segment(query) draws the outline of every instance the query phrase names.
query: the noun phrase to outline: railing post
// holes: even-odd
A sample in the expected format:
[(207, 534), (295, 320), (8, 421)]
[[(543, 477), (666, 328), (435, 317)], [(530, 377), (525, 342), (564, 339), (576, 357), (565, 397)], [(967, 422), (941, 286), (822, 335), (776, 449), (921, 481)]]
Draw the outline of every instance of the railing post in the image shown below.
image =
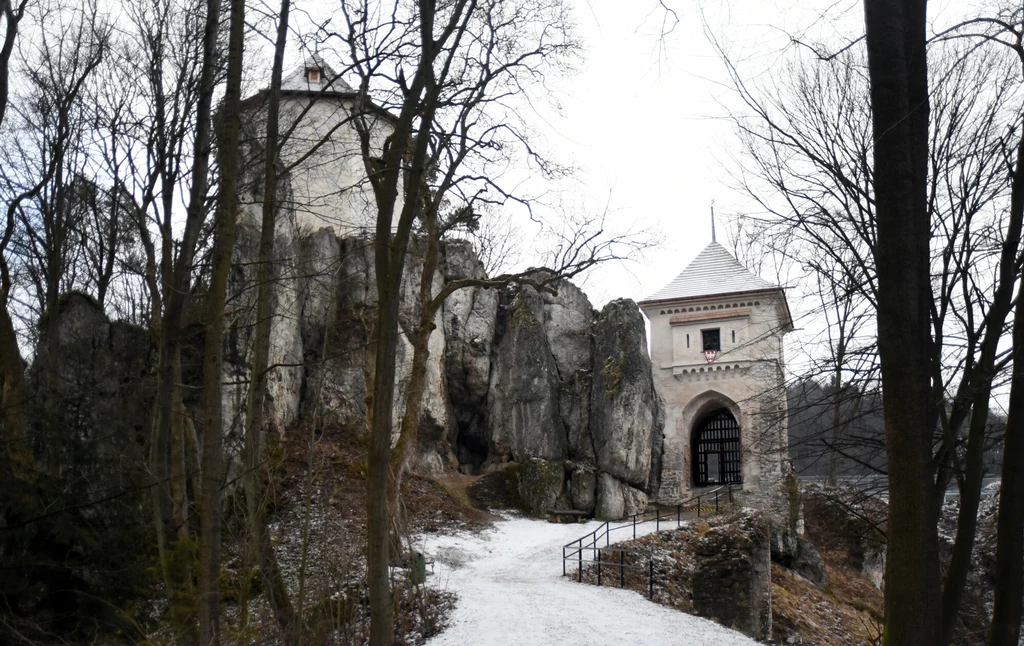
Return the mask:
[(697, 498), (697, 510), (698, 518), (702, 517), (701, 516), (701, 498), (699, 495)]
[(636, 514), (634, 514), (633, 517), (633, 523), (632, 527), (633, 531), (633, 538), (635, 541), (636, 537)]
[(656, 531), (660, 531), (660, 509), (656, 509)]
[(566, 547), (563, 546), (563, 578), (566, 574)]
[(620, 588), (624, 588), (624, 556), (625, 552), (620, 550)]
[(597, 584), (600, 588), (602, 584), (602, 560), (599, 554), (597, 562)]
[(719, 510), (718, 495), (718, 490), (716, 490), (715, 495), (715, 508), (716, 514)]
[(653, 557), (649, 555), (649, 599), (653, 600)]
[(681, 504), (677, 504), (677, 528), (681, 526)]
[(578, 551), (578, 582), (582, 582), (582, 538), (580, 544)]

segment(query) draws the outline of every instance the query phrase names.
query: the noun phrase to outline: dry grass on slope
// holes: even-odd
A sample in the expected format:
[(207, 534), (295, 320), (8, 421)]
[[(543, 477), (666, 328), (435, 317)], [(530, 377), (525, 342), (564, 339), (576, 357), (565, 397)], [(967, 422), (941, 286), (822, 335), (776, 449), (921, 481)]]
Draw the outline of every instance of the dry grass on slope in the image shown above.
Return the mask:
[[(829, 565), (825, 555), (827, 585), (821, 589), (816, 588), (803, 578), (776, 564), (772, 564), (772, 595), (773, 639), (774, 643), (839, 646), (858, 646), (875, 643), (879, 639), (881, 615), (881, 594), (861, 575)], [(851, 584), (850, 580), (865, 579)], [(864, 582), (870, 590), (863, 587)], [(833, 589), (833, 583), (839, 590)]]
[(884, 544), (879, 528), (884, 527), (885, 505), (853, 490), (820, 490), (803, 492), (803, 508), (806, 525), (806, 537), (817, 549), (825, 565), (826, 583), (820, 590), (801, 577), (777, 565), (772, 565), (773, 603), (773, 636), (776, 643), (841, 646), (856, 646), (878, 643), (883, 615), (883, 592), (873, 584), (869, 575)]
[[(271, 450), (272, 481), (268, 493), (268, 521), (275, 552), (293, 605), (301, 607), (308, 643), (368, 644), (368, 593), (365, 581), (366, 457), (365, 439), (350, 429), (333, 425), (313, 434), (307, 426), (295, 425)], [(397, 545), (391, 561), (400, 565), (411, 534), (477, 529), (488, 524), (483, 515), (433, 480), (412, 475), (403, 480), (402, 495), (405, 535), (401, 551)], [(441, 630), (453, 603), (453, 595), (425, 586), (410, 586), (406, 570), (395, 569), (397, 608), (396, 644), (415, 646)], [(225, 550), (224, 592), (229, 633), (240, 631), (237, 600), (245, 594), (245, 545), (239, 523), (233, 523)], [(260, 580), (250, 562), (248, 579), (252, 597), (249, 624), (245, 631), (255, 641), (277, 642), (281, 636), (260, 590)]]

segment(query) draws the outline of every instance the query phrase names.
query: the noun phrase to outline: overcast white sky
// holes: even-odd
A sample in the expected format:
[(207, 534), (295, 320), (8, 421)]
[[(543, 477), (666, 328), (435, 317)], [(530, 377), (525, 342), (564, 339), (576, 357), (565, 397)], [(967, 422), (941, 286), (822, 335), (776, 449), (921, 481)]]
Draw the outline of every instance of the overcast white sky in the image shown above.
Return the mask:
[(854, 0), (836, 2), (749, 0), (698, 3), (694, 0), (665, 1), (677, 14), (679, 22), (663, 41), (659, 36), (665, 12), (654, 0), (619, 2), (608, 0), (577, 0), (577, 18), (586, 49), (581, 72), (565, 89), (564, 119), (552, 122), (556, 132), (551, 143), (580, 166), (590, 209), (597, 209), (608, 201), (615, 221), (621, 225), (636, 221), (659, 231), (660, 245), (635, 263), (610, 265), (593, 272), (584, 286), (595, 306), (620, 296), (638, 300), (660, 288), (684, 268), (711, 239), (710, 204), (715, 200), (718, 240), (726, 245), (728, 216), (754, 208), (732, 185), (730, 173), (739, 154), (738, 142), (725, 116), (736, 100), (728, 85), (726, 71), (705, 30), (724, 43), (732, 56), (739, 58), (752, 74), (768, 74), (789, 42), (788, 34), (810, 34), (815, 38), (838, 38), (861, 28), (860, 3)]
[[(754, 207), (731, 186), (729, 170), (737, 163), (739, 143), (725, 117), (737, 100), (728, 86), (726, 70), (707, 37), (712, 33), (750, 75), (769, 74), (790, 42), (790, 33), (806, 39), (839, 42), (862, 31), (861, 0), (663, 0), (679, 20), (663, 39), (663, 21), (673, 22), (658, 0), (571, 0), (584, 50), (576, 75), (552, 85), (554, 99), (562, 105), (560, 113), (541, 107), (536, 121), (555, 160), (578, 167), (575, 179), (564, 184), (565, 200), (578, 210), (596, 214), (608, 209), (610, 230), (639, 228), (657, 231), (659, 245), (634, 262), (609, 264), (589, 273), (582, 285), (596, 308), (615, 298), (643, 299), (676, 276), (711, 239), (710, 205), (714, 199), (718, 218), (718, 241), (727, 244), (728, 217)], [(319, 23), (331, 16), (333, 2), (301, 2), (295, 25), (305, 32), (310, 21)], [(538, 264), (530, 255), (536, 231), (524, 226), (524, 264)], [(270, 68), (269, 51), (263, 63), (255, 62), (251, 69), (257, 77)], [(254, 88), (265, 86), (266, 78), (253, 78)], [(323, 51), (330, 60), (336, 55), (326, 43)], [(290, 64), (297, 64), (300, 54), (296, 51)]]
[[(658, 246), (632, 262), (608, 264), (592, 271), (581, 284), (596, 308), (620, 296), (639, 301), (673, 279), (711, 240), (710, 205), (714, 201), (718, 224), (718, 241), (729, 247), (729, 221), (740, 213), (757, 213), (757, 205), (733, 186), (732, 173), (743, 163), (739, 141), (728, 118), (730, 108), (742, 110), (711, 38), (724, 47), (747, 81), (770, 81), (793, 52), (792, 37), (833, 50), (863, 34), (862, 0), (663, 0), (664, 6), (657, 0), (572, 0), (584, 52), (576, 73), (551, 88), (561, 110), (557, 112), (541, 107), (536, 121), (554, 158), (579, 168), (576, 178), (564, 186), (567, 201), (593, 215), (608, 209), (609, 230), (640, 228), (657, 231)], [(796, 324), (809, 327), (788, 336), (790, 349), (814, 335), (821, 322), (804, 318), (814, 305), (798, 276), (777, 276), (761, 272), (762, 278), (786, 284)], [(970, 12), (975, 0), (934, 0), (928, 4), (933, 25), (949, 24), (953, 14)], [(530, 230), (524, 237), (524, 264), (537, 264), (530, 254), (536, 246)], [(305, 5), (305, 10), (326, 17), (333, 6), (328, 2)], [(664, 7), (671, 8), (679, 22), (662, 38), (663, 21), (672, 22)], [(797, 354), (786, 350), (792, 364)]]

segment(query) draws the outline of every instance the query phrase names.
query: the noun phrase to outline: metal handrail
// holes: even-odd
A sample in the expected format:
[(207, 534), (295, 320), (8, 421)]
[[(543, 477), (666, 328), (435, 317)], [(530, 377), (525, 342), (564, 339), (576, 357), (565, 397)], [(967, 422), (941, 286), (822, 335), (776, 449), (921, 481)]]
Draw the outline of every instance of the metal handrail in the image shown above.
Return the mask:
[[(567, 561), (572, 560), (577, 561), (578, 581), (582, 582), (583, 556), (585, 551), (591, 552), (592, 556), (586, 560), (598, 563), (598, 579), (600, 583), (602, 562), (599, 555), (603, 552), (620, 553), (620, 563), (611, 563), (610, 566), (620, 568), (620, 583), (624, 584), (623, 569), (645, 569), (638, 566), (624, 564), (623, 556), (626, 552), (645, 553), (648, 558), (649, 588), (650, 596), (653, 597), (653, 554), (648, 550), (636, 550), (610, 547), (610, 536), (613, 531), (632, 528), (632, 538), (636, 539), (636, 525), (652, 522), (656, 522), (656, 531), (660, 531), (660, 526), (663, 518), (670, 522), (672, 518), (671, 509), (668, 516), (664, 516), (661, 508), (654, 508), (652, 517), (647, 517), (653, 512), (645, 512), (611, 521), (606, 521), (589, 533), (563, 546), (563, 577), (567, 574)], [(677, 504), (675, 510), (676, 527), (681, 527), (681, 516), (683, 511), (692, 511), (695, 507), (699, 519), (702, 511), (702, 501), (714, 495), (714, 512), (719, 511), (719, 495), (722, 490), (727, 490), (729, 503), (733, 502), (733, 484), (720, 486), (710, 491), (704, 492)], [(599, 543), (603, 540), (605, 544), (602, 548)]]

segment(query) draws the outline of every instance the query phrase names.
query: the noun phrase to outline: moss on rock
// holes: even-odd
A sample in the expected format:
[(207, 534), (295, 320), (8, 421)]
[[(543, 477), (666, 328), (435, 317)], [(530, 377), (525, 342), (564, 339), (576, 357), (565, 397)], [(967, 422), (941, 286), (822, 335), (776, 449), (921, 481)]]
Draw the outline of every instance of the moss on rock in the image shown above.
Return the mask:
[(563, 461), (551, 461), (534, 458), (518, 464), (509, 472), (514, 473), (519, 497), (526, 512), (534, 516), (544, 516), (548, 510), (561, 507), (570, 508), (571, 504), (564, 491), (565, 475), (565, 467)]

